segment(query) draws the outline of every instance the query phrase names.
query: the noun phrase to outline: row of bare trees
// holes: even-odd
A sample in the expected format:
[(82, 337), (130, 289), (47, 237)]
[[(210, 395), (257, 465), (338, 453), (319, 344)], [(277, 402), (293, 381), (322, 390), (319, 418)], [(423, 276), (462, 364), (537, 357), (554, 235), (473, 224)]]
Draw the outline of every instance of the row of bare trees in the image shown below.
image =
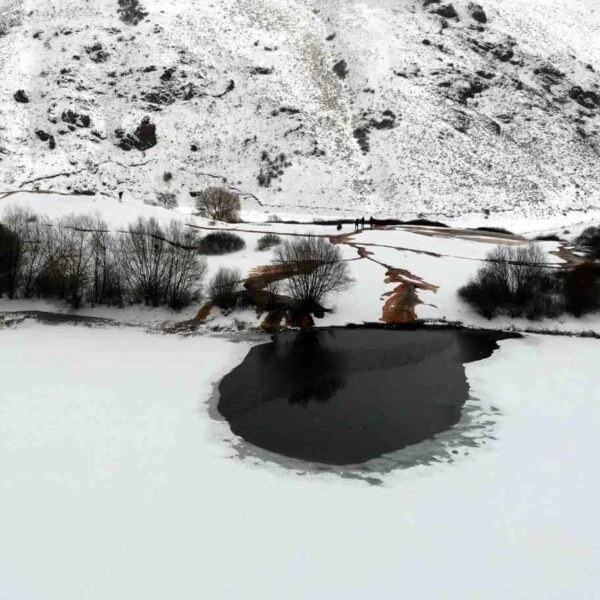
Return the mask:
[(199, 296), (207, 263), (196, 254), (200, 235), (175, 220), (163, 229), (156, 220), (140, 218), (123, 231), (111, 233), (101, 218), (82, 215), (49, 220), (21, 209), (11, 209), (4, 215), (0, 229), (0, 295), (29, 298), (36, 297), (62, 299), (77, 309), (86, 303), (123, 306), (132, 303), (144, 303), (154, 306), (167, 305), (175, 309), (183, 308)]
[(480, 268), (475, 277), (457, 291), (460, 297), (475, 308), (481, 315), (489, 319), (499, 315), (537, 319), (545, 317), (554, 318), (565, 312), (578, 316), (600, 309), (600, 267), (589, 260), (573, 266), (552, 267), (546, 263), (546, 255), (536, 243), (518, 247), (500, 246), (491, 251), (486, 258), (485, 264)]

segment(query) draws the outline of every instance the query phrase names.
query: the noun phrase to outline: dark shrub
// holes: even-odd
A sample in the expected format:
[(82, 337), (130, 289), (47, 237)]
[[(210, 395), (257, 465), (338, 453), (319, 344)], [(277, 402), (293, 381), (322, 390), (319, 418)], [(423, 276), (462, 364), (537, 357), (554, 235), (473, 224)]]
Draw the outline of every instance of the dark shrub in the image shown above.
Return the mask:
[(256, 249), (260, 251), (264, 251), (276, 246), (281, 243), (281, 238), (275, 234), (270, 233), (264, 235), (258, 240)]
[(207, 296), (214, 305), (224, 309), (231, 309), (236, 305), (241, 294), (241, 273), (239, 269), (224, 268), (220, 268), (209, 282), (207, 292)]
[(409, 225), (422, 226), (426, 226), (442, 228), (448, 228), (448, 225), (444, 223), (423, 218), (418, 218), (404, 222), (404, 224)]
[(586, 228), (575, 241), (576, 245), (583, 249), (587, 255), (596, 259), (600, 259), (600, 226)]
[(245, 242), (239, 235), (229, 232), (213, 232), (201, 239), (198, 245), (198, 251), (200, 254), (213, 255), (220, 255), (235, 252), (245, 248)]
[(491, 233), (497, 233), (507, 235), (514, 235), (512, 232), (504, 228), (487, 226), (476, 227), (476, 231), (481, 231)]
[(476, 309), (479, 314), (488, 319), (493, 318), (498, 313), (499, 307), (497, 292), (499, 291), (495, 281), (491, 278), (487, 277), (485, 273), (479, 273), (475, 279), (470, 281), (458, 290), (459, 297), (464, 301), (470, 304)]
[(538, 241), (548, 241), (559, 242), (564, 241), (558, 235), (554, 234), (546, 234), (542, 235), (536, 236), (535, 240)]
[(538, 246), (532, 244), (524, 247), (513, 247), (499, 246), (488, 254), (485, 265), (478, 271), (476, 278), (460, 289), (458, 293), (461, 298), (470, 304), (483, 316), (490, 319), (499, 314), (507, 314), (513, 317), (524, 316), (531, 319), (559, 315), (562, 309), (558, 279), (551, 274), (545, 262), (545, 256)]
[(564, 278), (563, 289), (565, 307), (568, 312), (578, 317), (589, 312), (597, 310), (600, 306), (600, 279), (599, 268), (592, 263), (586, 262), (575, 267), (569, 271)]

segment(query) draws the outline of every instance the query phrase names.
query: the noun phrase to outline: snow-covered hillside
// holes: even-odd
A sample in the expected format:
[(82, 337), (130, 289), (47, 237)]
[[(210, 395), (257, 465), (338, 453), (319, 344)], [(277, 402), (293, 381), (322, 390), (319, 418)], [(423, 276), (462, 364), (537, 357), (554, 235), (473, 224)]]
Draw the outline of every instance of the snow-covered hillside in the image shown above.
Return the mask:
[(174, 3), (141, 0), (138, 11), (118, 11), (133, 0), (1, 0), (0, 9), (0, 187), (88, 191), (115, 195), (119, 189), (136, 199), (152, 199), (160, 190), (177, 192), (182, 204), (193, 202), (189, 192), (217, 183), (244, 191), (246, 208), (283, 213), (371, 212), (382, 216), (445, 215), (493, 211), (537, 216), (600, 205), (599, 131), (600, 117), (600, 49), (597, 43), (600, 15), (595, 0), (564, 1), (560, 0), (484, 0), (482, 8), (461, 0), (449, 5), (433, 0), (180, 0)]

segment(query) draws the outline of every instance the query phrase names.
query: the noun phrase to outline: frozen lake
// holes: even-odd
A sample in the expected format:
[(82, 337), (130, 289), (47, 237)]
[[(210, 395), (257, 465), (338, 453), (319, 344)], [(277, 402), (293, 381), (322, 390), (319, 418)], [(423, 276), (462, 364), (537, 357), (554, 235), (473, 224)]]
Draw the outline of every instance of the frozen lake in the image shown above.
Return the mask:
[(598, 340), (535, 336), (501, 341), (490, 358), (465, 365), (470, 396), (463, 408), (488, 429), (471, 431), (472, 438), (453, 453), (440, 447), (434, 462), (381, 474), (379, 487), (324, 471), (287, 467), (252, 456), (241, 457), (227, 422), (209, 416), (214, 384), (244, 360), (253, 345), (208, 337), (177, 337), (127, 329), (29, 323), (0, 331), (0, 598), (15, 600), (151, 600), (199, 598), (214, 600), (396, 599), (400, 596), (465, 600), (543, 599), (553, 600), (595, 598), (600, 587), (597, 455), (600, 451)]
[(509, 336), (493, 332), (427, 328), (414, 330), (352, 329), (331, 328), (276, 334), (271, 343), (255, 346), (242, 363), (223, 379), (219, 387), (220, 396), (218, 410), (228, 421), (234, 433), (256, 446), (284, 456), (327, 464), (344, 465), (364, 462), (430, 438), (456, 424), (470, 392), (463, 364), (489, 357), (497, 346), (496, 342)]

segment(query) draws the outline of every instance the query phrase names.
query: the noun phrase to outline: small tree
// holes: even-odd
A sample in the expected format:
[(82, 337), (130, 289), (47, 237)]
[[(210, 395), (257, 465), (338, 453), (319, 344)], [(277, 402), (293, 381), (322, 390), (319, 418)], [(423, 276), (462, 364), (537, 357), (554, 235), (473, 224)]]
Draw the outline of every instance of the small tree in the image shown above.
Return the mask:
[(227, 222), (239, 222), (239, 212), (241, 208), (241, 204), (238, 196), (222, 188), (214, 187), (209, 187), (198, 194), (196, 202), (196, 207), (199, 213), (211, 219)]
[(152, 203), (152, 205), (161, 207), (170, 210), (175, 209), (178, 205), (176, 194), (171, 192), (156, 192), (156, 201)]
[(314, 236), (306, 236), (285, 241), (276, 248), (274, 262), (290, 273), (289, 277), (282, 282), (282, 289), (296, 301), (301, 309), (310, 312), (321, 309), (321, 304), (328, 294), (344, 289), (349, 285), (348, 266), (342, 259), (339, 247), (332, 245), (326, 238)]

